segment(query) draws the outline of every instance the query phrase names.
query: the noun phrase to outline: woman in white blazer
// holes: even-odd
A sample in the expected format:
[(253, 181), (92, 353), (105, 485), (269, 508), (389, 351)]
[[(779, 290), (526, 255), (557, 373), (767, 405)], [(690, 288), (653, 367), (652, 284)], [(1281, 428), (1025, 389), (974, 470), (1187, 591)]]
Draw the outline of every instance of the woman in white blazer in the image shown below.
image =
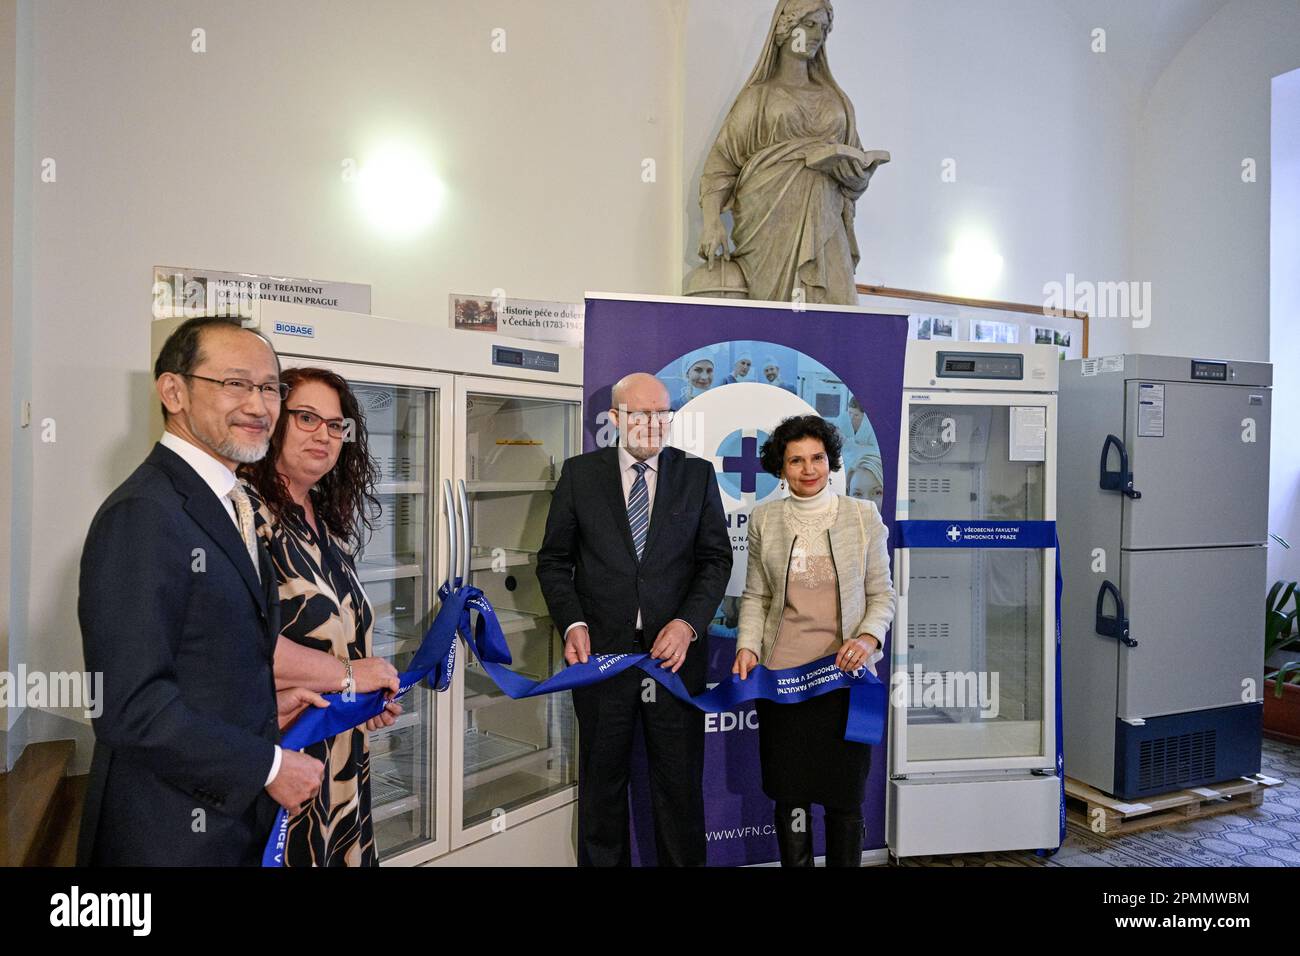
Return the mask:
[[(772, 670), (798, 666), (834, 654), (836, 665), (847, 671), (865, 667), (875, 673), (875, 663), (883, 657), (883, 640), (894, 615), (895, 601), (887, 550), (887, 530), (873, 501), (837, 495), (828, 483), (830, 472), (841, 467), (842, 440), (838, 431), (821, 417), (809, 415), (784, 419), (760, 450), (763, 468), (780, 479), (791, 495), (756, 506), (749, 518), (746, 586), (742, 596), (734, 670), (743, 680), (759, 662)], [(870, 747), (843, 739), (849, 706), (846, 688), (795, 704), (758, 701), (761, 768), (764, 792), (775, 801), (775, 821), (782, 866), (813, 866), (811, 804), (824, 806), (827, 866), (860, 866), (863, 835), (861, 810), (870, 763)]]

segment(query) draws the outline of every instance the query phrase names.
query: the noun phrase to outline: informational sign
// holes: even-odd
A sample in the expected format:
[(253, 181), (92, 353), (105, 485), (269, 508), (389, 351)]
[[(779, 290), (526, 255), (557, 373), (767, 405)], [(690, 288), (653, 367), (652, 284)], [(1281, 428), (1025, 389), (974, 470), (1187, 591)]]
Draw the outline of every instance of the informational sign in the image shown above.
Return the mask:
[(1046, 408), (1042, 406), (1011, 406), (1010, 411), (1010, 424), (1009, 461), (1044, 461), (1046, 457)]
[(1124, 372), (1124, 355), (1114, 355), (1112, 356), (1101, 356), (1085, 358), (1080, 364), (1082, 377), (1091, 377), (1101, 374)]
[(503, 296), (480, 296), (453, 294), (449, 296), (449, 312), (453, 329), (491, 332), (514, 337), (559, 343), (578, 348), (583, 347), (584, 305), (575, 303), (510, 298)]
[(204, 316), (250, 317), (254, 300), (266, 300), (366, 314), (371, 313), (371, 289), (370, 285), (324, 280), (229, 272), (188, 267), (154, 266), (153, 315), (155, 319)]
[[(906, 316), (726, 304), (704, 300), (633, 300), (592, 298), (585, 305), (590, 324), (584, 355), (584, 447), (589, 451), (607, 443), (612, 384), (631, 371), (651, 371), (666, 384), (675, 415), (667, 443), (713, 463), (733, 547), (733, 574), (707, 635), (708, 681), (730, 680), (745, 575), (748, 520), (755, 506), (786, 496), (777, 478), (761, 469), (760, 448), (781, 420), (792, 415), (819, 415), (840, 431), (843, 441), (840, 469), (831, 473), (830, 484), (836, 493), (875, 501), (887, 526), (893, 525), (901, 412), (903, 358), (909, 329)], [(762, 790), (756, 710), (749, 703), (732, 712), (710, 715), (706, 721), (704, 788), (708, 863), (725, 866), (777, 861), (772, 802)], [(644, 756), (639, 739), (633, 751), (632, 824), (634, 862), (653, 863), (656, 854)], [(863, 810), (866, 850), (884, 848), (887, 757), (883, 744), (872, 751)], [(821, 808), (814, 806), (814, 851), (822, 852)]]
[(1144, 383), (1139, 383), (1138, 406), (1138, 437), (1165, 437), (1165, 385), (1161, 383)]

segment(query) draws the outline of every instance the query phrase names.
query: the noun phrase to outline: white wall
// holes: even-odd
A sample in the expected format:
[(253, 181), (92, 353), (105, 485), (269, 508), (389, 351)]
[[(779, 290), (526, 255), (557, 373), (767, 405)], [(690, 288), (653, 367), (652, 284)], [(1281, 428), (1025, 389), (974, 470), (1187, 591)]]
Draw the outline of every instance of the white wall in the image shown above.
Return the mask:
[[(1137, 92), (1116, 57), (1092, 53), (1088, 23), (1065, 16), (1062, 5), (1021, 0), (958, 3), (947, 0), (876, 0), (838, 3), (827, 51), (834, 76), (853, 102), (864, 147), (890, 149), (893, 161), (879, 170), (857, 209), (857, 232), (861, 253), (858, 282), (1041, 304), (1046, 281), (1064, 282), (1068, 273), (1094, 281), (1126, 279), (1130, 256), (1128, 209)], [(700, 170), (728, 109), (758, 57), (772, 14), (773, 0), (691, 0), (686, 23), (683, 202), (688, 211), (680, 267), (695, 267), (700, 223), (698, 196)], [(985, 289), (960, 289), (948, 269), (948, 256), (961, 233), (974, 228), (988, 235), (1005, 260), (1001, 278)], [(1124, 332), (1115, 324), (1093, 323), (1092, 350), (1119, 350)], [(949, 156), (957, 161), (957, 182), (941, 182), (941, 163)]]
[[(1153, 316), (1150, 328), (1131, 331), (1129, 346), (1132, 351), (1256, 360), (1269, 358), (1269, 303), (1270, 85), (1273, 77), (1300, 66), (1300, 4), (1294, 0), (1232, 0), (1209, 21), (1177, 55), (1155, 85), (1139, 120), (1135, 177), (1133, 275), (1153, 285)], [(1242, 182), (1242, 159), (1256, 159), (1258, 175), (1254, 184)]]
[[(29, 668), (58, 670), (82, 667), (75, 603), (79, 550), (95, 508), (148, 452), (150, 284), (155, 263), (370, 282), (375, 314), (445, 324), (447, 293), (505, 289), (510, 295), (575, 301), (588, 288), (670, 292), (679, 225), (675, 70), (679, 7), (672, 0), (450, 3), (232, 0), (226, 2), (23, 0), (34, 64), (16, 130), (31, 152), (20, 160), (18, 202), (30, 204), (30, 260), (18, 270), (17, 321), (30, 339), (30, 366), (15, 376), (15, 390), (32, 398), (35, 420), (54, 419), (57, 441), (41, 444), (37, 428), (14, 435), (32, 471), (15, 490), (15, 569), (30, 564), (30, 587), (15, 573), (14, 628)], [(378, 238), (361, 217), (340, 165), (348, 157), (360, 160), (387, 136), (424, 148), (449, 188), (443, 216), (424, 236), (401, 242)], [(57, 160), (57, 182), (43, 184), (31, 174), (44, 156)], [(641, 182), (644, 157), (658, 158), (658, 182)], [(506, 54), (491, 53), (491, 29), (506, 28)], [(206, 30), (207, 53), (191, 53), (192, 29)], [(45, 727), (31, 737), (67, 735)]]
[(1275, 364), (1270, 489), (1270, 529), (1293, 545), (1290, 552), (1273, 543), (1269, 550), (1269, 579), (1300, 580), (1300, 374), (1300, 246), (1300, 68), (1275, 79), (1272, 85), (1271, 200), (1271, 327), (1270, 358)]

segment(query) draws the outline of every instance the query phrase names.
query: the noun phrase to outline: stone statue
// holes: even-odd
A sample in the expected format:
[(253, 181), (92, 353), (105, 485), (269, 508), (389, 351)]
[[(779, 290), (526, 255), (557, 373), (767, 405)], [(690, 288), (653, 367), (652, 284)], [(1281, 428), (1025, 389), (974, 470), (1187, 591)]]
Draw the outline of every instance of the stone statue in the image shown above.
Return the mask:
[[(855, 305), (858, 301), (854, 274), (859, 255), (854, 230), (855, 202), (863, 195), (877, 166), (890, 160), (887, 151), (863, 151), (851, 102), (831, 74), (824, 43), (834, 20), (831, 0), (779, 0), (760, 58), (728, 114), (704, 166), (700, 187), (703, 227), (698, 253), (707, 262), (687, 275), (683, 292), (691, 295)], [(732, 211), (734, 251), (730, 249), (722, 213)]]

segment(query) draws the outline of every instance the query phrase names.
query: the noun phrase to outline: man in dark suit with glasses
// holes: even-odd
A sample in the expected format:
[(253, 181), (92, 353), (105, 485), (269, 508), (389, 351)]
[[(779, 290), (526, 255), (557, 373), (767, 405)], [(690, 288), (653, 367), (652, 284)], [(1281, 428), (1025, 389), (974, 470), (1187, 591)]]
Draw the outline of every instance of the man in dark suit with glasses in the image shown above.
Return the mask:
[(324, 766), (312, 757), (278, 747), (278, 714), (325, 701), (301, 688), (276, 693), (272, 667), (279, 627), (278, 584), (265, 546), (254, 533), (251, 505), (234, 469), (265, 456), (284, 395), (278, 360), (266, 339), (225, 319), (195, 318), (180, 325), (165, 342), (155, 365), (156, 390), (164, 409), (164, 434), (147, 459), (111, 494), (95, 515), (82, 553), (78, 610), (87, 670), (103, 674), (103, 713), (93, 720), (96, 740), (79, 838), (78, 865), (258, 865), (278, 804), (293, 812), (318, 791)]
[[(731, 573), (732, 555), (726, 521), (712, 464), (663, 444), (673, 417), (667, 388), (651, 374), (634, 372), (614, 385), (610, 417), (618, 431), (618, 444), (568, 459), (554, 491), (537, 572), (553, 621), (564, 634), (566, 662), (585, 662), (591, 654), (646, 652), (680, 677), (692, 695), (704, 691), (707, 663), (707, 627), (721, 601)], [(702, 787), (704, 740), (704, 713), (666, 692), (636, 667), (601, 682), (572, 692), (579, 729), (579, 865), (609, 866), (630, 864), (628, 784), (633, 732), (640, 719), (646, 743), (657, 853), (659, 865), (704, 865), (706, 852)]]

